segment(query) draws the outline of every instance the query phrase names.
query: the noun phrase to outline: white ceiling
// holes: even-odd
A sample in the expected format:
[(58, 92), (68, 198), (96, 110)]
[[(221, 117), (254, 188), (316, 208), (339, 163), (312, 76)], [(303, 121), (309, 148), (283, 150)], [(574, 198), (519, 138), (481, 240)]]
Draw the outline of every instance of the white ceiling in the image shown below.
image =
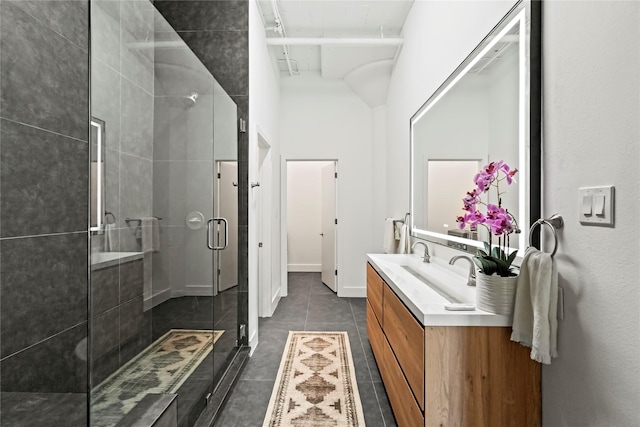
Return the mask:
[[(277, 6), (287, 38), (384, 38), (400, 37), (404, 23), (414, 0), (277, 0)], [(341, 79), (363, 66), (395, 59), (399, 46), (321, 45), (316, 40), (317, 45), (287, 45), (294, 75), (298, 72), (319, 72), (323, 77)], [(272, 0), (260, 0), (259, 4), (262, 12), (268, 38), (279, 38), (283, 36), (274, 31), (275, 21)], [(278, 61), (283, 76), (290, 76), (283, 52), (284, 46), (270, 46), (271, 53)], [(390, 66), (379, 67), (390, 75)], [(369, 75), (374, 67), (369, 66)]]

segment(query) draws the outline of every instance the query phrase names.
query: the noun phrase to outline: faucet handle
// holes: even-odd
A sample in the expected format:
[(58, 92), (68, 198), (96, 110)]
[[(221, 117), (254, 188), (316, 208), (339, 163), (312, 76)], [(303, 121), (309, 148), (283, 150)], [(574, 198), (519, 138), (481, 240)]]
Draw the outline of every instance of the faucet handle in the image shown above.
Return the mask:
[(463, 259), (469, 262), (470, 266), (468, 279), (467, 284), (469, 286), (476, 286), (476, 282), (475, 265), (471, 257), (463, 255), (456, 255), (450, 259), (449, 264), (452, 265), (458, 260)]
[(423, 245), (425, 249), (424, 248), (423, 261), (425, 263), (430, 263), (430, 255), (428, 249), (428, 245), (427, 247), (426, 243), (419, 241), (415, 241), (411, 247), (412, 251), (418, 245)]

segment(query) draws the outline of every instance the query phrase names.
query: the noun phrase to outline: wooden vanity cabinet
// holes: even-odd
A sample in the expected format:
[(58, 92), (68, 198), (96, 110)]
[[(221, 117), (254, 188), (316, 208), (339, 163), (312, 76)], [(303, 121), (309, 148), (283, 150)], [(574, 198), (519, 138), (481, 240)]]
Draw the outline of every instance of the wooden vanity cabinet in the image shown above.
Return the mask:
[(385, 321), (383, 330), (386, 338), (401, 369), (421, 410), (424, 410), (424, 355), (425, 351), (424, 342), (424, 328), (413, 316), (406, 307), (385, 283), (383, 294), (383, 314)]
[(370, 342), (397, 422), (400, 427), (509, 427), (539, 427), (541, 422), (540, 365), (529, 358), (529, 349), (510, 341), (510, 327), (455, 326), (423, 326), (373, 268), (367, 263), (367, 328)]
[(367, 264), (367, 299), (381, 326), (383, 325), (382, 309), (383, 287), (385, 283), (375, 270), (371, 266), (370, 264)]

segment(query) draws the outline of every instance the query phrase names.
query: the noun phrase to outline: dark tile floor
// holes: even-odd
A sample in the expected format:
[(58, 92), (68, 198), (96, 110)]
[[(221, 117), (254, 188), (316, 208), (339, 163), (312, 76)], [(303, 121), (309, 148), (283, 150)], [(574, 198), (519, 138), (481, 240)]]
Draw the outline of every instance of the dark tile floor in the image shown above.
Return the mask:
[(215, 427), (261, 427), (263, 422), (288, 334), (289, 330), (347, 331), (355, 367), (358, 387), (363, 407), (367, 427), (391, 427), (396, 425), (367, 336), (366, 325), (366, 300), (362, 298), (339, 298), (322, 283), (319, 273), (289, 273), (289, 295), (281, 300), (273, 317), (260, 319), (259, 328), (259, 344), (246, 366), (232, 392), (219, 418), (215, 423)]

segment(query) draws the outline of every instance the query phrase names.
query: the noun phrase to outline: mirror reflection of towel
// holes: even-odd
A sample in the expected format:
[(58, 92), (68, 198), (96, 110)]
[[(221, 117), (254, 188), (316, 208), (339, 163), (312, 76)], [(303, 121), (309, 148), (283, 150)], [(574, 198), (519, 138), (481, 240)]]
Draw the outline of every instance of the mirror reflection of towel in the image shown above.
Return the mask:
[(407, 223), (404, 223), (401, 228), (400, 235), (400, 240), (398, 245), (398, 249), (397, 253), (402, 254), (411, 254), (411, 242), (409, 226)]
[(116, 248), (116, 241), (115, 237), (116, 229), (116, 223), (108, 223), (104, 225), (104, 252), (113, 252)]
[(141, 234), (142, 252), (160, 252), (159, 225), (157, 217), (146, 217), (141, 219), (140, 230), (141, 230)]
[(396, 221), (392, 218), (385, 219), (384, 238), (384, 252), (388, 254), (396, 253), (397, 245), (397, 239), (395, 238), (396, 226), (395, 227)]

